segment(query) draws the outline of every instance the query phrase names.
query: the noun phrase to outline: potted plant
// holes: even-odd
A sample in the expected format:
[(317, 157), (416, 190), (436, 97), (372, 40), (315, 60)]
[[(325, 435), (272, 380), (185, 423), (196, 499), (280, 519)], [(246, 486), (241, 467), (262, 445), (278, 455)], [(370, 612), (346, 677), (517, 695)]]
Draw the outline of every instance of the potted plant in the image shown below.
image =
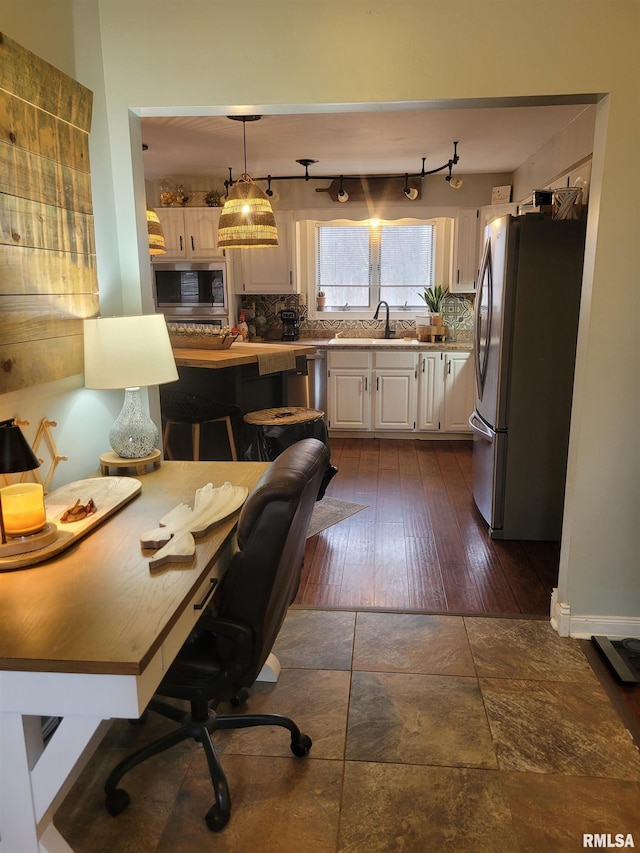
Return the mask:
[(317, 309), (321, 311), (324, 310), (325, 305), (326, 301), (326, 296), (324, 290), (319, 290), (317, 294)]
[(448, 288), (440, 285), (434, 285), (424, 290), (424, 292), (419, 292), (419, 296), (425, 303), (432, 316), (432, 325), (442, 325), (443, 321), (442, 316), (444, 301), (449, 293)]

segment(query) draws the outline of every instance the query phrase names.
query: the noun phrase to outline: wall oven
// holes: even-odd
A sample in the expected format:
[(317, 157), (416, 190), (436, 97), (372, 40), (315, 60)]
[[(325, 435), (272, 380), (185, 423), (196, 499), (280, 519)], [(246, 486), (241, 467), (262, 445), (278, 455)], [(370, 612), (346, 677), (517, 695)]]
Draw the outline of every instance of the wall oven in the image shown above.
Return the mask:
[(153, 263), (153, 293), (156, 312), (163, 313), (168, 322), (196, 323), (212, 325), (220, 327), (228, 324), (229, 310), (227, 287), (227, 267), (224, 259), (211, 262), (200, 262), (178, 261), (171, 263)]

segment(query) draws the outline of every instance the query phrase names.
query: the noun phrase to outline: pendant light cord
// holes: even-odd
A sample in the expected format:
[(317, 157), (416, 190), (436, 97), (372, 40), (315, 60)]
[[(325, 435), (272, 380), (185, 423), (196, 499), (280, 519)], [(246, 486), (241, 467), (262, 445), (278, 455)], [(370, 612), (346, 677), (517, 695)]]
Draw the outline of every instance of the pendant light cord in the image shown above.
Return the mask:
[(244, 161), (244, 173), (247, 174), (247, 163), (246, 140), (246, 120), (243, 119), (243, 139)]

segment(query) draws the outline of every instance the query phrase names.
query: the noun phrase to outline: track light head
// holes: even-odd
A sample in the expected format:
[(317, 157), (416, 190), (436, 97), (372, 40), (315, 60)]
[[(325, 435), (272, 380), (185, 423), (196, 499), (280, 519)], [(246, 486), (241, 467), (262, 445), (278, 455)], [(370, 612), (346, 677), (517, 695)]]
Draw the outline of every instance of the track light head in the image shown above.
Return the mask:
[(343, 185), (343, 176), (340, 176), (340, 187), (339, 191), (337, 195), (337, 200), (342, 203), (346, 203), (349, 199), (349, 194), (344, 190)]
[(450, 186), (455, 190), (460, 189), (463, 185), (463, 179), (460, 177), (452, 177), (448, 179), (448, 181)]

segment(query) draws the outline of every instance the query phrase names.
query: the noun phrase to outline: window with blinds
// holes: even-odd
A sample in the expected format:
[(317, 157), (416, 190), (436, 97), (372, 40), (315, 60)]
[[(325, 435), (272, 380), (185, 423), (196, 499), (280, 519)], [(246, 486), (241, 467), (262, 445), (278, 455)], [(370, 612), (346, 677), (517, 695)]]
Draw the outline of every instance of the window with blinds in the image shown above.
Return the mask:
[(316, 234), (316, 290), (326, 293), (326, 307), (348, 309), (372, 309), (381, 300), (386, 300), (391, 308), (424, 307), (417, 294), (434, 283), (434, 268), (435, 225), (430, 223), (412, 225), (387, 223), (379, 225), (346, 225), (318, 224)]

